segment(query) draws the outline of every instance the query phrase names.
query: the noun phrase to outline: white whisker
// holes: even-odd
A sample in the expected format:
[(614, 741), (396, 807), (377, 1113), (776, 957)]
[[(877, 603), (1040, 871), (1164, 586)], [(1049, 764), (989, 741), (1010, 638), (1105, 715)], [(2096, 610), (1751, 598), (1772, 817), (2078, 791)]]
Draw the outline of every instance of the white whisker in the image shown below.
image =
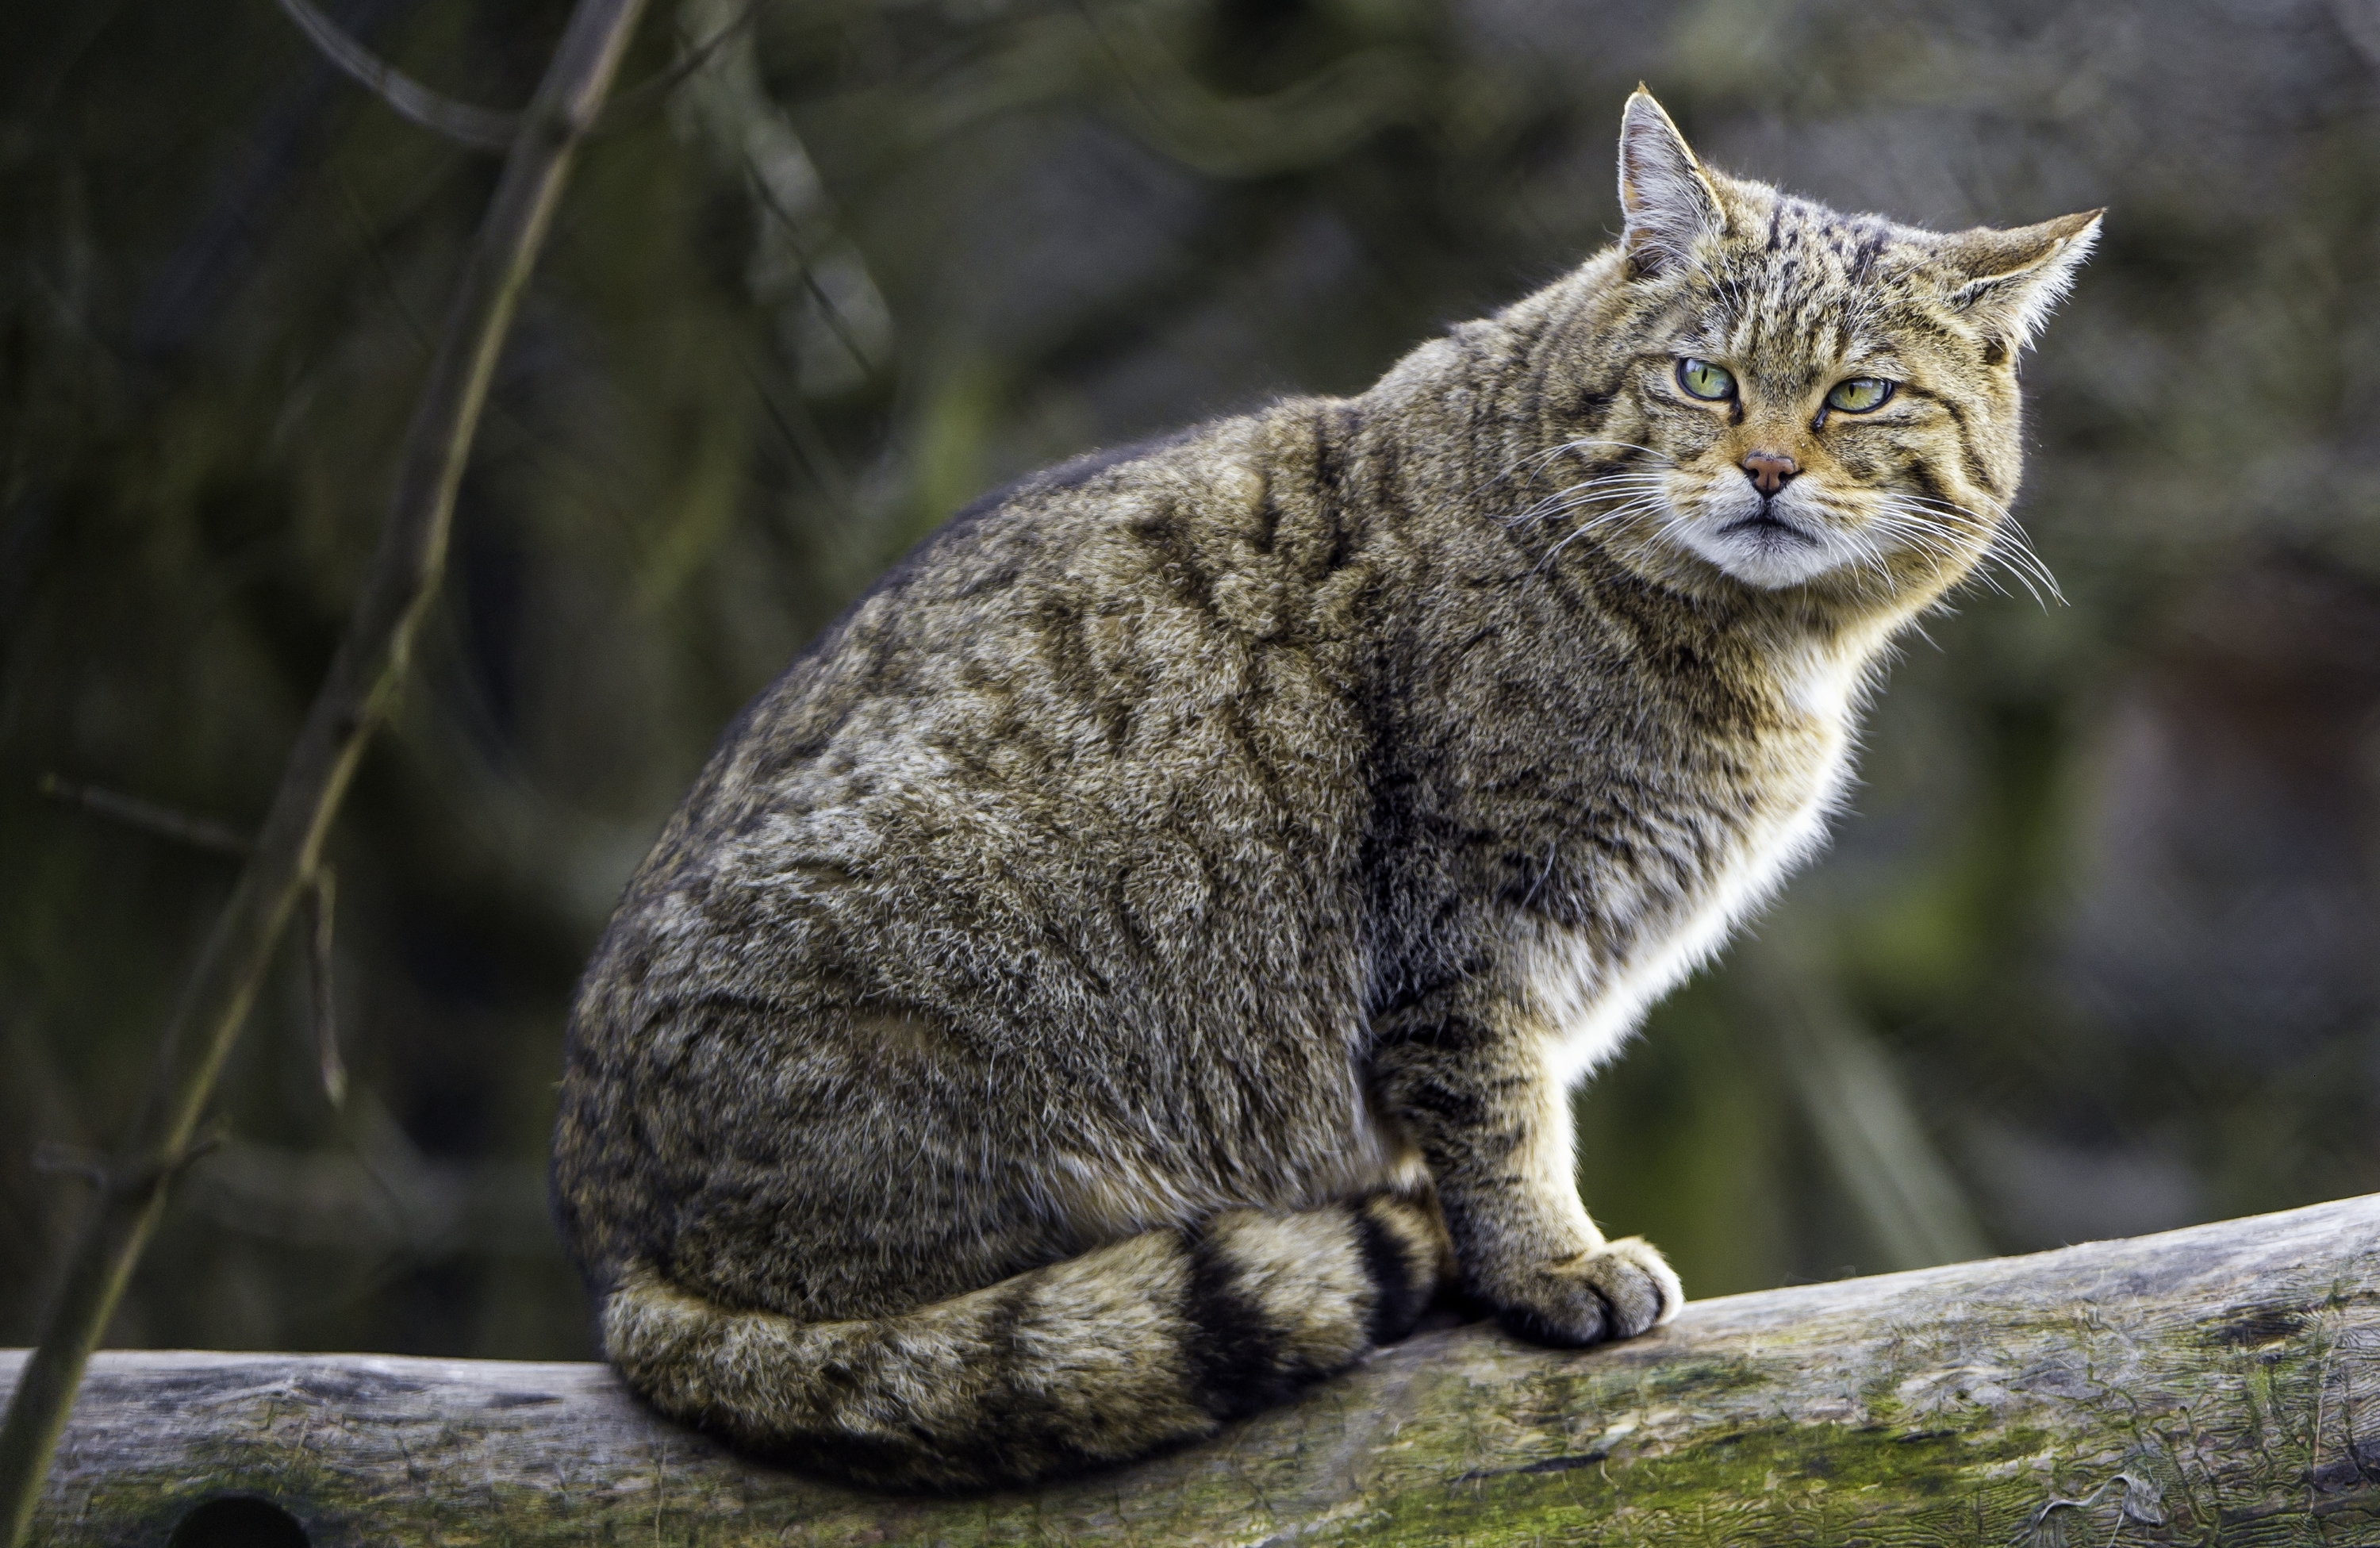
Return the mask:
[(1994, 572), (2002, 572), (2023, 588), (2040, 606), (2065, 600), (2054, 575), (2034, 549), (2021, 525), (1998, 503), (1984, 500), (1989, 518), (1967, 506), (1935, 497), (1894, 492), (1885, 494), (1876, 520), (1912, 550), (1948, 556), (1950, 549), (1934, 527), (1943, 524), (1985, 540), (1970, 572), (1979, 581), (2004, 595), (2011, 594)]
[(1615, 494), (1656, 494), (1667, 489), (1666, 480), (1662, 475), (1631, 469), (1601, 476), (1565, 487), (1506, 519), (1508, 524), (1519, 525), (1583, 506)]
[(1665, 495), (1646, 495), (1628, 502), (1583, 522), (1553, 546), (1539, 561), (1536, 568), (1541, 570), (1565, 548), (1589, 532), (1617, 521), (1659, 508), (1668, 503)]
[(1635, 443), (1579, 436), (1518, 460), (1483, 482), (1475, 493), (1483, 493), (1488, 486), (1503, 481), (1523, 469), (1530, 469), (1530, 481), (1534, 481), (1544, 465), (1565, 454), (1578, 452), (1590, 447), (1605, 447), (1633, 451), (1654, 459), (1661, 466), (1673, 466), (1672, 458), (1657, 450)]

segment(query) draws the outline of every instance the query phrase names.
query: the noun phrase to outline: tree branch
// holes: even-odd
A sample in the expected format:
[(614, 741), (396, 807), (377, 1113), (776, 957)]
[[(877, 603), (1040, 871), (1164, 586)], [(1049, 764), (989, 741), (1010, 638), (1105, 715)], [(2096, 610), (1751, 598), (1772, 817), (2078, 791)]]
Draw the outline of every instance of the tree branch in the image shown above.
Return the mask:
[(1645, 1339), (1579, 1353), (1531, 1348), (1480, 1324), (1423, 1335), (1198, 1448), (1043, 1490), (955, 1500), (892, 1498), (849, 1490), (743, 1457), (652, 1415), (601, 1366), (324, 1356), (159, 1353), (103, 1356), (38, 1519), (56, 1548), (158, 1541), (204, 1508), (281, 1520), (288, 1542), (700, 1542), (706, 1544), (987, 1543), (1610, 1544), (1923, 1543), (1973, 1547), (2380, 1542), (2380, 1195), (2150, 1237), (1702, 1302)]
[(335, 872), (329, 863), (319, 864), (303, 897), (306, 908), (305, 931), (310, 1012), (319, 1074), (326, 1098), (334, 1108), (344, 1105), (348, 1082), (337, 1032), (334, 972), (335, 899)]
[(68, 781), (54, 774), (43, 775), (37, 786), (40, 795), (147, 833), (209, 852), (234, 858), (245, 858), (252, 852), (253, 843), (247, 835), (211, 819), (193, 816), (151, 801), (91, 786)]
[(499, 350), (552, 218), (577, 145), (598, 115), (645, 0), (578, 0), (548, 71), (516, 136), (455, 299), (402, 452), (390, 517), (348, 629), (293, 749), (255, 847), (182, 994), (167, 1029), (154, 1081), (125, 1150), (134, 1163), (111, 1169), (116, 1185), (95, 1194), (41, 1338), (0, 1425), (0, 1543), (19, 1544), (81, 1372), (162, 1211), (171, 1176), (186, 1162), (220, 1068), (238, 1034), (284, 928), (320, 865), (322, 847), (368, 740), (403, 683), (414, 635), (432, 599), (443, 562), (454, 501)]
[(281, 8), (328, 60), (407, 120), (468, 147), (499, 153), (508, 151), (518, 132), (522, 115), (480, 107), (444, 96), (395, 68), (348, 35), (308, 0), (278, 0)]
[(747, 0), (746, 6), (708, 39), (686, 49), (678, 59), (649, 78), (617, 93), (606, 107), (594, 132), (606, 134), (668, 96), (671, 91), (709, 63), (725, 44), (756, 23), (765, 0)]
[[(522, 114), (485, 108), (448, 97), (402, 73), (349, 35), (309, 0), (276, 0), (282, 9), (332, 65), (375, 95), (401, 117), (466, 147), (499, 154), (509, 150), (522, 124)], [(741, 13), (707, 41), (687, 50), (673, 65), (616, 96), (590, 132), (607, 132), (662, 99), (710, 59), (721, 47), (757, 20), (762, 0), (750, 0)]]

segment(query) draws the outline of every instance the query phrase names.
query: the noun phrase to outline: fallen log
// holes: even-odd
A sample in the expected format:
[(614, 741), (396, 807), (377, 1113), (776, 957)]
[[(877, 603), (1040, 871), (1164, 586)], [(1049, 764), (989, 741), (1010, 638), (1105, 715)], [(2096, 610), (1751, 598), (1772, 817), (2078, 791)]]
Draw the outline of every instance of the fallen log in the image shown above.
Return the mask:
[[(1207, 1445), (1054, 1488), (957, 1500), (902, 1499), (857, 1492), (743, 1458), (641, 1409), (603, 1367), (353, 1356), (121, 1352), (94, 1358), (36, 1516), (33, 1540), (59, 1545), (253, 1543), (886, 1543), (1144, 1542), (2146, 1544), (2380, 1543), (2380, 1195), (2136, 1239), (1697, 1302), (1672, 1326), (1627, 1345), (1570, 1354), (1524, 1347), (1482, 1324), (1424, 1334)], [(15, 1382), (22, 1354), (0, 1354), (0, 1385)]]

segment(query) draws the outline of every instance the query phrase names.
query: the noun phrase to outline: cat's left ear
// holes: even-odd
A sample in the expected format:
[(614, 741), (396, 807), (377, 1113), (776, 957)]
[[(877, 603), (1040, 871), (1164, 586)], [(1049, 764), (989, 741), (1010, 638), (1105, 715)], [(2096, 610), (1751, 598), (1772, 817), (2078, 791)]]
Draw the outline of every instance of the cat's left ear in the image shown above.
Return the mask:
[(2012, 230), (1979, 228), (1944, 238), (1940, 256), (1951, 274), (1949, 301), (1953, 309), (1973, 318), (1999, 355), (2013, 354), (2029, 346), (2052, 310), (2070, 287), (2074, 276), (2096, 240), (2104, 210), (2093, 210)]

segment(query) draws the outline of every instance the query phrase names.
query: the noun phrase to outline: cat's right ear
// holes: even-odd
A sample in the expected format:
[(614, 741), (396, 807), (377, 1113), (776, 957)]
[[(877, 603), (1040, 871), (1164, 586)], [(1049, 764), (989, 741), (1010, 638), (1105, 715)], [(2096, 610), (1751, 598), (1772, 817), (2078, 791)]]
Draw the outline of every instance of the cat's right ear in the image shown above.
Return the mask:
[(1633, 273), (1642, 277), (1666, 273), (1689, 260), (1696, 240), (1723, 232), (1725, 218), (1717, 193), (1694, 154), (1652, 94), (1641, 83), (1624, 109), (1619, 160), (1620, 197), (1625, 222), (1622, 242)]

